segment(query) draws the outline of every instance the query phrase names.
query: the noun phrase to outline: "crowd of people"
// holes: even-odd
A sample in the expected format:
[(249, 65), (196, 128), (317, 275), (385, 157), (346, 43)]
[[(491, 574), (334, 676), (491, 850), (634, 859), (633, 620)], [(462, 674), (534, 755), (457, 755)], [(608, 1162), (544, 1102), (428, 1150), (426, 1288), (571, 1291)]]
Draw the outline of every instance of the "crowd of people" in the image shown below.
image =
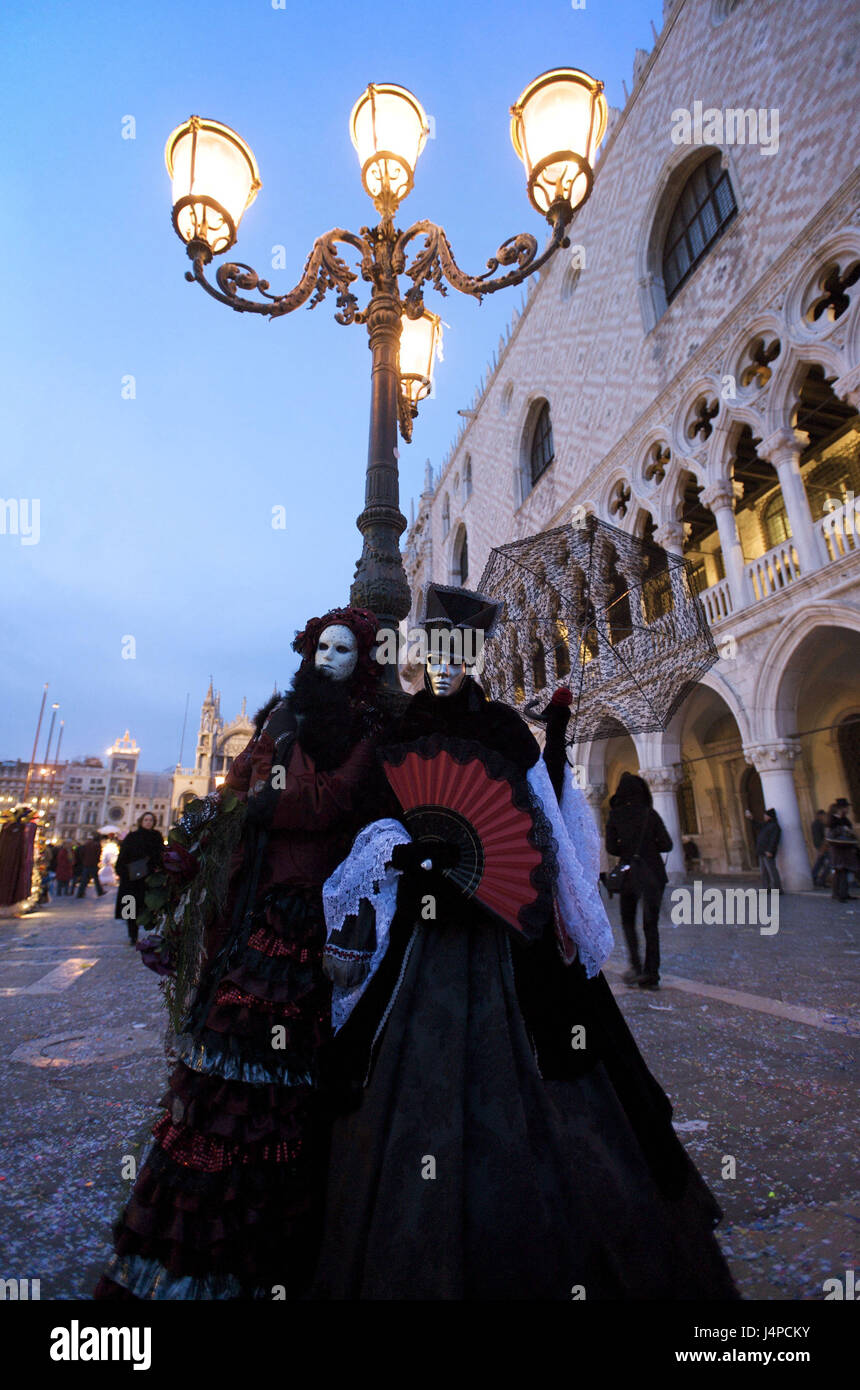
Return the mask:
[(160, 868), (164, 841), (151, 811), (138, 817), (136, 828), (121, 837), (117, 833), (92, 831), (80, 844), (70, 840), (49, 842), (44, 848), (39, 863), (41, 882), (40, 902), (66, 897), (85, 898), (90, 884), (99, 898), (116, 887), (115, 917), (126, 922), (130, 943), (136, 943), (138, 936), (137, 918), (142, 906), (146, 877)]

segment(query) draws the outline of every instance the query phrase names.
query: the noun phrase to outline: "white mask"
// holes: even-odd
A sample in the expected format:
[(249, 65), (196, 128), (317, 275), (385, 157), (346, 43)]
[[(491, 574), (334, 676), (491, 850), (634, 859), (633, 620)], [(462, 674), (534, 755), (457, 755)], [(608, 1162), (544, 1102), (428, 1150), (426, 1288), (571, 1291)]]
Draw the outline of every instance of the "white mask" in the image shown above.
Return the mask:
[(435, 696), (442, 697), (453, 695), (460, 687), (466, 675), (466, 666), (461, 663), (454, 663), (442, 660), (435, 661), (431, 655), (426, 662), (426, 671), (432, 692)]
[(319, 637), (314, 660), (316, 669), (333, 681), (343, 681), (349, 678), (355, 669), (358, 659), (358, 644), (354, 633), (345, 625), (332, 625), (325, 628)]

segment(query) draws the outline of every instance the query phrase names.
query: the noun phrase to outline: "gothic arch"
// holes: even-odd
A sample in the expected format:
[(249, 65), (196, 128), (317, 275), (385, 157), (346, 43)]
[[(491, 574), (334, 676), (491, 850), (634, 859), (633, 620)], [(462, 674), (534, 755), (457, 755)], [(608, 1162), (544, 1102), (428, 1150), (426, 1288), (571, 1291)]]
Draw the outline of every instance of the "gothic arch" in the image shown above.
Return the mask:
[(534, 431), (544, 406), (548, 407), (552, 419), (552, 409), (548, 394), (536, 391), (529, 394), (520, 415), (518, 423), (514, 484), (515, 509), (522, 505), (531, 494), (534, 487), (531, 476), (531, 448)]
[(847, 368), (842, 354), (831, 344), (821, 341), (789, 345), (785, 351), (784, 358), (771, 386), (765, 418), (766, 426), (769, 434), (781, 428), (790, 428), (792, 415), (803, 380), (809, 367), (815, 365), (823, 366), (827, 379), (839, 378)]
[[(458, 586), (465, 585), (468, 579), (468, 539), (466, 525), (460, 520), (453, 529), (453, 537), (450, 554), (449, 583)], [(466, 563), (466, 574), (464, 579), (462, 569), (464, 558)]]
[(740, 434), (745, 426), (749, 426), (755, 438), (763, 442), (771, 432), (765, 415), (746, 404), (738, 404), (727, 408), (721, 422), (722, 426), (710, 439), (706, 470), (707, 485), (728, 477), (732, 456), (735, 452)]
[(851, 310), (834, 322), (821, 320), (814, 324), (808, 322), (805, 315), (814, 294), (815, 281), (831, 262), (843, 262), (860, 258), (860, 234), (855, 228), (845, 227), (819, 245), (810, 255), (796, 275), (786, 296), (784, 310), (786, 322), (793, 338), (803, 343), (821, 344), (844, 323), (849, 316), (853, 317), (855, 330), (860, 319), (857, 306), (860, 301), (860, 284), (854, 286)]
[(760, 663), (753, 701), (753, 709), (758, 712), (761, 724), (752, 735), (752, 741), (766, 742), (791, 735), (795, 730), (787, 726), (791, 721), (784, 707), (778, 704), (784, 677), (799, 648), (816, 628), (837, 627), (860, 633), (860, 611), (845, 604), (819, 602), (811, 607), (788, 617), (779, 625), (763, 659)]
[(660, 489), (659, 516), (653, 511), (654, 518), (658, 529), (673, 523), (677, 523), (680, 519), (684, 504), (685, 478), (690, 474), (701, 488), (708, 486), (705, 471), (697, 460), (684, 455), (675, 455), (666, 478)]
[[(746, 744), (753, 740), (749, 716), (741, 697), (728, 678), (721, 670), (719, 662), (697, 682), (697, 686), (704, 686), (722, 699), (738, 728), (742, 744)], [(688, 703), (686, 699), (670, 721), (666, 729), (654, 734), (649, 754), (654, 760), (654, 766), (667, 767), (681, 763), (681, 738), (688, 711)]]
[[(670, 445), (675, 455), (685, 455), (703, 460), (707, 455), (724, 416), (725, 403), (721, 395), (719, 382), (711, 375), (703, 375), (684, 391), (675, 409), (671, 424)], [(704, 440), (700, 436), (688, 437), (687, 430), (694, 407), (701, 396), (711, 401), (716, 400), (720, 408), (717, 415), (711, 420), (711, 434)]]
[[(646, 498), (655, 499), (664, 493), (668, 481), (674, 471), (674, 454), (671, 441), (671, 431), (668, 425), (659, 425), (649, 428), (637, 443), (637, 450), (629, 473), (636, 482), (641, 495)], [(645, 476), (645, 471), (652, 458), (653, 449), (665, 447), (669, 449), (672, 456), (665, 468), (664, 478), (660, 481), (653, 477), (649, 480)]]
[(778, 339), (781, 345), (780, 355), (774, 359), (773, 375), (779, 370), (784, 360), (788, 337), (785, 321), (781, 315), (772, 309), (766, 309), (747, 320), (735, 335), (723, 358), (720, 374), (721, 382), (727, 375), (735, 378), (739, 402), (755, 401), (761, 389), (752, 384), (744, 388), (741, 384), (741, 375), (746, 362), (746, 351), (753, 340), (759, 337), (769, 340)]
[(668, 305), (662, 266), (663, 250), (670, 222), (682, 189), (696, 168), (718, 151), (727, 167), (738, 214), (742, 211), (741, 189), (731, 153), (712, 144), (675, 146), (665, 161), (656, 179), (636, 238), (635, 271), (641, 313), (645, 334), (649, 333), (666, 312)]

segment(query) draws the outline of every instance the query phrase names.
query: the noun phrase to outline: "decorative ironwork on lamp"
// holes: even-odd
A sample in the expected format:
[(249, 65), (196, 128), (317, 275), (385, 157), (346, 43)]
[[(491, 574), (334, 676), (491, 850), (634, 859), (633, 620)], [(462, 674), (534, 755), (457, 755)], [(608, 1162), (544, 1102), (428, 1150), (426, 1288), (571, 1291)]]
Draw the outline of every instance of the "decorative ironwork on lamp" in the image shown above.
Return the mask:
[[(423, 106), (409, 91), (394, 84), (370, 84), (351, 110), (350, 133), (360, 161), (362, 184), (381, 215), (379, 226), (355, 233), (336, 227), (315, 240), (297, 285), (277, 295), (249, 264), (228, 260), (219, 263), (213, 284), (206, 279), (205, 267), (235, 244), (242, 216), (262, 185), (251, 148), (229, 126), (195, 116), (171, 134), (165, 160), (173, 183), (173, 224), (193, 264), (185, 276), (232, 310), (281, 317), (305, 304), (313, 308), (332, 290), (336, 298), (336, 322), (366, 324), (372, 356), (370, 429), (365, 508), (356, 521), (365, 541), (350, 594), (352, 604), (373, 609), (384, 626), (396, 627), (409, 611), (410, 597), (398, 543), (407, 523), (399, 508), (397, 432), (408, 442), (419, 402), (431, 390), (433, 361), (439, 346), (440, 320), (423, 305), (425, 284), (446, 295), (448, 285), (477, 299), (523, 281), (546, 264), (558, 248), (569, 245), (566, 231), (575, 211), (589, 196), (593, 182), (592, 161), (606, 125), (607, 110), (600, 82), (575, 69), (553, 69), (528, 86), (511, 112), (514, 147), (526, 167), (529, 199), (553, 230), (540, 255), (537, 237), (524, 231), (503, 242), (480, 275), (467, 275), (456, 263), (444, 228), (420, 219), (402, 232), (394, 226), (393, 216), (414, 185), (415, 168), (429, 132)], [(370, 285), (369, 301), (362, 309), (354, 288), (359, 278)], [(338, 250), (341, 245), (357, 253), (358, 269), (351, 269)], [(247, 298), (239, 291), (256, 292), (258, 299)], [(412, 283), (401, 292), (400, 276)]]

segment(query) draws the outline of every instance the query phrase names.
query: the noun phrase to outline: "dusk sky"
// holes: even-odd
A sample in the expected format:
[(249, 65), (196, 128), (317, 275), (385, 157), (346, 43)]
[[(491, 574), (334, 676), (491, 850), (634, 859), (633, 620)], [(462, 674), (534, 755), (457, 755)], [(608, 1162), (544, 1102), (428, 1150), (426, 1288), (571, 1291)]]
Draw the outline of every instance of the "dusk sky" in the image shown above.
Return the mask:
[[(0, 532), (3, 659), (0, 758), (29, 758), (44, 681), (66, 722), (62, 757), (98, 755), (128, 727), (141, 747), (141, 768), (170, 769), (178, 758), (186, 692), (192, 697), (184, 761), (191, 761), (199, 709), (211, 672), (228, 720), (246, 695), (251, 712), (295, 670), (291, 638), (308, 616), (345, 602), (361, 542), (354, 521), (363, 504), (371, 365), (365, 328), (334, 323), (335, 298), (277, 321), (232, 313), (183, 279), (189, 261), (170, 224), (170, 186), (162, 155), (168, 133), (193, 112), (226, 122), (248, 141), (260, 166), (263, 188), (243, 220), (231, 257), (251, 263), (281, 293), (297, 282), (314, 238), (335, 225), (355, 230), (378, 219), (362, 187), (347, 124), (352, 105), (369, 81), (395, 81), (413, 90), (435, 122), (398, 225), (427, 217), (445, 226), (460, 266), (478, 274), (503, 238), (527, 229), (544, 241), (545, 225), (527, 202), (524, 171), (509, 141), (509, 107), (533, 76), (558, 65), (581, 67), (604, 80), (609, 104), (622, 107), (636, 47), (652, 48), (651, 18), (660, 28), (662, 0), (589, 0), (582, 10), (565, 0), (432, 5), (315, 4), (266, 0), (149, 0), (143, 5), (6, 0), (0, 20), (5, 331), (0, 345), (1, 497), (39, 503), (39, 542)], [(401, 446), (401, 510), (420, 492), (426, 458), (437, 468), (522, 292), (516, 288), (478, 303), (452, 290), (444, 301), (430, 287), (425, 300), (448, 324), (434, 398), (422, 404), (411, 446)], [(287, 530), (272, 529), (272, 507), (287, 506)], [(287, 270), (272, 270), (272, 249), (286, 247)], [(122, 399), (123, 378), (134, 376), (135, 399)], [(124, 117), (134, 117), (135, 139), (122, 139)], [(136, 658), (123, 659), (123, 640), (135, 637)]]

